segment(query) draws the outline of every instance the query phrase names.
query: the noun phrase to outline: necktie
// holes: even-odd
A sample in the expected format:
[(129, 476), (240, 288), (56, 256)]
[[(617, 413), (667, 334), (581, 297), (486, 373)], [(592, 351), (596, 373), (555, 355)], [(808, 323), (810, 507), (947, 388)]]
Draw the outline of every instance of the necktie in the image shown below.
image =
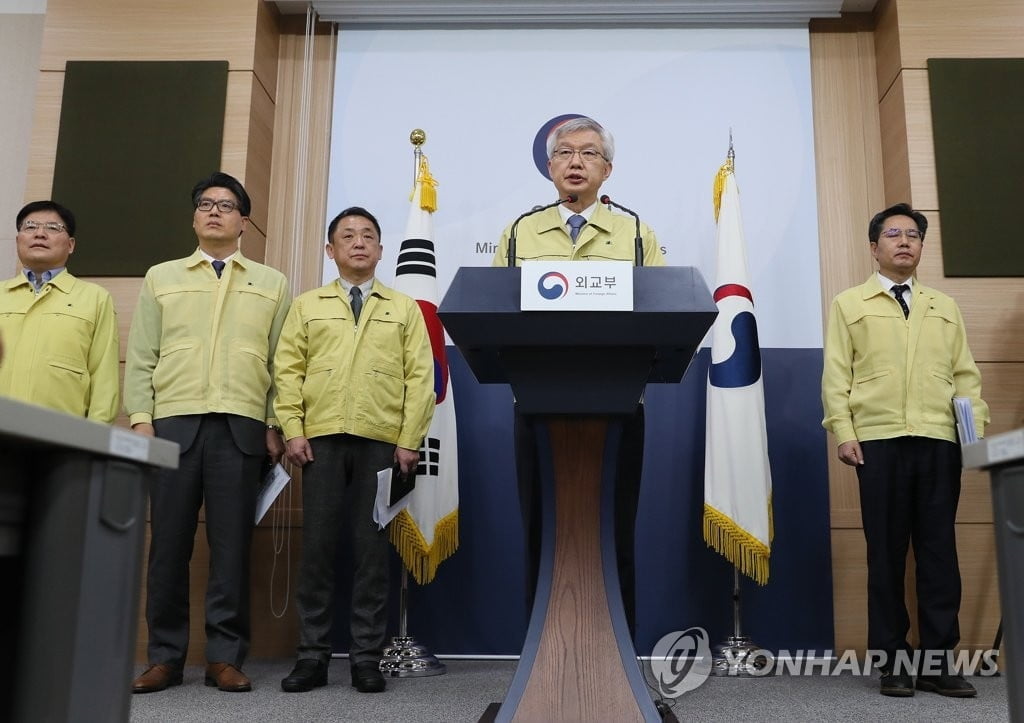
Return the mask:
[(350, 291), (351, 297), (351, 303), (354, 319), (358, 321), (363, 304), (363, 298), (361, 289), (357, 286), (353, 286)]
[(570, 227), (570, 235), (573, 242), (575, 243), (582, 227), (586, 224), (586, 219), (582, 216), (578, 214), (574, 214), (567, 220)]
[(909, 308), (903, 296), (904, 292), (909, 290), (909, 286), (905, 284), (898, 284), (891, 287), (891, 291), (894, 295), (900, 306), (904, 314), (905, 318), (909, 318)]
[(220, 278), (225, 267), (225, 263), (223, 260), (215, 259), (211, 263), (215, 271), (218, 278)]

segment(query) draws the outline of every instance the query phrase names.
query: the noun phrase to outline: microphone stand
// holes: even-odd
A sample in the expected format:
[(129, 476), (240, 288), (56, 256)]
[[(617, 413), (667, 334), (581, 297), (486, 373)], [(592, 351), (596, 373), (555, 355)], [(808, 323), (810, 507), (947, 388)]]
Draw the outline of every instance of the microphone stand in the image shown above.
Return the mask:
[(577, 199), (576, 194), (569, 194), (566, 198), (560, 198), (555, 202), (545, 205), (536, 207), (520, 215), (513, 223), (510, 230), (507, 257), (507, 266), (510, 268), (515, 267), (516, 235), (517, 228), (521, 220), (526, 217), (559, 205), (563, 203), (574, 203)]
[(639, 215), (630, 209), (615, 202), (607, 195), (603, 195), (600, 199), (601, 203), (612, 206), (632, 216), (635, 221), (635, 266), (640, 267), (644, 266), (643, 259), (643, 240), (641, 235)]

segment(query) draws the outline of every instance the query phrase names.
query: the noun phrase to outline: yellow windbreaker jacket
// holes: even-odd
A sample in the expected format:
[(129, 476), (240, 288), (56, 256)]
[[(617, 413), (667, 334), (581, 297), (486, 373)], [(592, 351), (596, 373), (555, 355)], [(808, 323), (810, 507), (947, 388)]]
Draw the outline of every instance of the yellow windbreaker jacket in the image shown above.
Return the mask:
[(914, 281), (910, 318), (905, 320), (896, 299), (883, 288), (875, 273), (865, 283), (840, 293), (832, 303), (825, 340), (822, 394), (825, 415), (822, 426), (834, 433), (838, 445), (851, 440), (863, 441), (913, 435), (957, 442), (952, 400), (954, 396), (970, 397), (979, 437), (989, 421), (988, 405), (981, 399), (981, 376), (970, 352), (960, 311), (953, 298)]
[(280, 331), (291, 302), (286, 278), (279, 271), (245, 258), (240, 251), (236, 252), (219, 279), (198, 248), (191, 256), (155, 265), (147, 272), (130, 328), (125, 373), (125, 405), (132, 424), (173, 416), (212, 413), (230, 413), (272, 423), (272, 360)]
[(287, 439), (345, 433), (395, 444), (406, 449), (418, 449), (429, 428), (435, 405), (433, 359), (426, 326), (416, 301), (376, 281), (366, 298), (358, 325), (354, 321), (347, 293), (337, 281), (301, 295), (294, 301), (282, 331), (275, 359), (277, 398), (274, 411)]
[(5, 358), (0, 364), (0, 394), (24, 401), (108, 424), (114, 421), (118, 412), (119, 340), (117, 319), (110, 294), (98, 285), (78, 279), (65, 270), (45, 284), (37, 296), (24, 274), (4, 282), (0, 288), (0, 331), (5, 347)]

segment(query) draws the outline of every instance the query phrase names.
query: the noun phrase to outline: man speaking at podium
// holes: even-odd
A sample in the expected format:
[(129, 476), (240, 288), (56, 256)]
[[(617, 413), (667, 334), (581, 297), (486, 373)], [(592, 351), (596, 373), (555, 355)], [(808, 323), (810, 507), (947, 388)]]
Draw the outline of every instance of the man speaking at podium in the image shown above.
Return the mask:
[[(560, 198), (557, 203), (526, 213), (504, 229), (492, 266), (520, 265), (524, 260), (619, 261), (641, 261), (644, 266), (665, 266), (665, 260), (653, 232), (637, 218), (611, 212), (607, 196), (598, 203), (601, 186), (613, 171), (614, 139), (606, 129), (590, 117), (573, 118), (553, 129), (547, 141), (548, 173)], [(636, 412), (624, 419), (615, 484), (615, 534), (618, 569), (625, 612), (631, 633), (635, 633), (634, 534), (643, 458), (644, 420), (642, 400), (638, 400)], [(527, 537), (528, 588), (530, 600), (538, 577), (541, 538), (540, 483), (533, 418), (515, 413), (515, 443), (520, 501)]]

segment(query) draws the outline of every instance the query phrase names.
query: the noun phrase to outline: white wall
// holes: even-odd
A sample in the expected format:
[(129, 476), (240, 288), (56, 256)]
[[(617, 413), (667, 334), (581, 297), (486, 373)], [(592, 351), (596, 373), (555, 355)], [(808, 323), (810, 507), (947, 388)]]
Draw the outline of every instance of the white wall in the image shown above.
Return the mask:
[[(389, 281), (407, 218), (413, 168), (409, 132), (418, 126), (427, 132), (425, 150), (440, 186), (434, 224), (442, 294), (459, 265), (489, 265), (492, 253), (481, 248), (498, 240), (502, 228), (525, 209), (555, 200), (555, 189), (534, 167), (532, 144), (539, 127), (556, 115), (575, 113), (593, 116), (616, 136), (614, 171), (602, 190), (639, 213), (655, 231), (670, 264), (699, 267), (711, 287), (715, 281), (715, 230), (711, 198), (712, 181), (728, 150), (730, 128), (735, 141), (737, 172), (761, 343), (764, 347), (817, 348), (821, 346), (820, 294), (808, 31), (804, 29), (594, 29), (586, 30), (342, 30), (339, 34), (327, 219), (347, 205), (363, 205), (380, 217), (386, 250), (378, 275)], [(325, 282), (337, 276), (334, 264), (324, 263)]]
[(0, 226), (0, 279), (13, 275), (17, 267), (14, 220), (18, 210), (23, 206), (37, 81), (46, 5), (45, 0), (0, 0), (0, 97), (3, 107), (0, 117)]

